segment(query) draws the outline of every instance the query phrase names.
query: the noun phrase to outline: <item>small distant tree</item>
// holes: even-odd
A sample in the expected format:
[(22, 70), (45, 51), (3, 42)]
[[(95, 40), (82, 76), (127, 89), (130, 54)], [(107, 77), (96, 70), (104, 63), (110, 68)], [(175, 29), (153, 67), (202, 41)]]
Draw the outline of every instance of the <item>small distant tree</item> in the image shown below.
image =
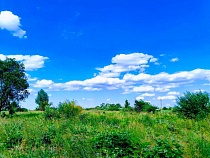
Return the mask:
[(176, 111), (180, 114), (188, 118), (195, 119), (199, 118), (203, 118), (207, 116), (210, 112), (209, 94), (205, 92), (201, 92), (192, 93), (188, 91), (184, 94), (184, 95), (177, 98), (176, 103), (177, 101), (177, 106), (173, 109)]
[(126, 98), (125, 103), (124, 107), (126, 108), (129, 108), (130, 104)]
[(38, 92), (37, 98), (35, 100), (36, 104), (38, 104), (37, 110), (39, 110), (44, 111), (47, 105), (48, 107), (49, 103), (49, 97), (47, 93), (42, 89)]

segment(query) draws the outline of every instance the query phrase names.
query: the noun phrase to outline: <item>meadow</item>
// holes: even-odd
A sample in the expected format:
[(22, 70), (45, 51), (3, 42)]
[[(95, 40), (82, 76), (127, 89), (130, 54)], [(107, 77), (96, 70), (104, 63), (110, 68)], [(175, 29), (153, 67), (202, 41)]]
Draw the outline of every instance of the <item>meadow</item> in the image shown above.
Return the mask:
[(46, 158), (51, 157), (72, 158), (114, 157), (168, 157), (205, 158), (210, 157), (210, 116), (202, 120), (197, 120), (180, 118), (169, 110), (169, 111), (156, 112), (155, 114), (149, 113), (142, 113), (119, 111), (84, 110), (83, 110), (79, 115), (66, 119), (67, 118), (45, 119), (43, 112), (30, 111), (28, 112), (19, 112), (10, 118), (0, 118), (0, 157), (11, 158), (15, 157), (20, 158), (26, 158), (41, 157)]

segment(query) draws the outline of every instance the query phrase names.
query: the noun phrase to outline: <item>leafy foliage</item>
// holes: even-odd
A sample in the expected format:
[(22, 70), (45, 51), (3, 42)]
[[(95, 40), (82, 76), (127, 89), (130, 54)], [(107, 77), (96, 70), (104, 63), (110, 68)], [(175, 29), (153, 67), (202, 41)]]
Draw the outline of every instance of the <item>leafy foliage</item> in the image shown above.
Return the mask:
[(153, 106), (149, 103), (142, 100), (135, 100), (134, 108), (136, 112), (153, 112), (154, 113), (156, 109), (159, 109), (157, 107)]
[(126, 108), (129, 108), (130, 104), (126, 98), (125, 103), (124, 107)]
[(42, 89), (38, 92), (37, 98), (35, 100), (36, 104), (40, 105), (37, 107), (37, 111), (38, 110), (44, 111), (46, 106), (50, 105), (49, 104), (48, 101), (49, 103), (49, 97), (47, 93)]
[(177, 103), (178, 105), (173, 109), (176, 111), (181, 115), (182, 115), (188, 118), (194, 119), (203, 118), (207, 116), (208, 113), (209, 115), (210, 110), (209, 97), (208, 93), (199, 91), (201, 92), (198, 92), (194, 93), (188, 92), (184, 93), (184, 95), (177, 98)]
[(3, 108), (5, 110), (9, 110), (12, 115), (15, 112), (13, 107), (12, 107), (14, 102), (15, 102), (17, 106), (20, 100), (21, 101), (28, 97), (29, 93), (27, 89), (28, 89), (29, 85), (27, 82), (27, 78), (25, 74), (25, 68), (23, 63), (20, 63), (15, 60), (15, 59), (8, 58), (4, 61), (0, 60), (0, 112)]
[(104, 110), (109, 111), (119, 111), (122, 107), (119, 103), (115, 104), (113, 104), (105, 103), (107, 104), (103, 103), (101, 105), (96, 107), (96, 109)]
[(15, 124), (6, 124), (5, 127), (6, 138), (4, 144), (5, 147), (8, 148), (12, 148), (16, 146), (21, 143), (21, 142), (23, 138), (22, 127), (23, 126), (19, 123)]
[(56, 118), (62, 118), (60, 117), (69, 118), (76, 116), (80, 114), (82, 110), (82, 107), (78, 105), (76, 105), (76, 101), (72, 100), (74, 101), (65, 100), (67, 101), (65, 101), (61, 103), (59, 103), (58, 108), (46, 106), (44, 114), (45, 118), (51, 119)]
[(75, 116), (76, 116), (81, 113), (82, 109), (82, 107), (78, 105), (76, 105), (76, 101), (75, 100), (71, 101), (68, 100), (64, 101), (65, 102), (59, 104), (58, 106), (58, 110), (60, 114), (64, 117), (69, 118)]
[(171, 140), (173, 141), (169, 141), (169, 139), (160, 139), (160, 138), (156, 140), (156, 145), (152, 147), (150, 146), (147, 147), (149, 148), (144, 149), (144, 156), (142, 157), (149, 158), (182, 158), (183, 152), (183, 147), (174, 139)]
[(134, 145), (131, 139), (131, 137), (129, 133), (127, 132), (108, 132), (104, 133), (101, 133), (95, 136), (94, 143), (94, 148), (96, 148), (101, 156), (106, 157), (121, 157), (125, 156), (129, 157), (134, 155), (135, 146)]

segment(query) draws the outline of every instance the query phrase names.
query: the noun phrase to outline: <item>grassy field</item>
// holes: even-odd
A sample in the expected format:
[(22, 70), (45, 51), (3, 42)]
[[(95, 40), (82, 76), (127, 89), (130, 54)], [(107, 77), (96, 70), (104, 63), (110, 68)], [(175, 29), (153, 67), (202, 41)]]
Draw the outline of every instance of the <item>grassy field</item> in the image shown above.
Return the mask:
[(86, 111), (84, 110), (79, 116), (68, 119), (45, 119), (42, 112), (32, 112), (18, 113), (12, 118), (0, 118), (0, 157), (15, 157), (24, 158), (41, 157), (45, 158), (52, 157), (74, 158), (79, 157), (83, 158), (104, 157), (148, 157), (155, 153), (153, 151), (161, 152), (165, 152), (172, 155), (169, 151), (179, 152), (181, 156), (179, 157), (194, 158), (199, 157), (201, 158), (210, 157), (210, 117), (200, 121), (179, 118), (174, 114), (170, 112), (151, 114), (150, 113), (120, 112)]

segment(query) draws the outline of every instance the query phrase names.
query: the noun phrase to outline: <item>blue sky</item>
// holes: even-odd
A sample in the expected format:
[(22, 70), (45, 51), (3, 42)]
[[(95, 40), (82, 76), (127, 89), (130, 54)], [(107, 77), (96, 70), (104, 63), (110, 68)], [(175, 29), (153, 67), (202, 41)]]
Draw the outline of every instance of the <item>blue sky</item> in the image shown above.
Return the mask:
[(163, 106), (174, 106), (176, 97), (187, 91), (195, 91), (200, 90), (210, 92), (210, 66), (209, 62), (210, 38), (210, 2), (206, 0), (197, 1), (193, 0), (153, 0), (149, 1), (137, 0), (130, 1), (126, 0), (122, 1), (116, 0), (62, 0), (55, 2), (47, 0), (43, 1), (39, 0), (32, 2), (21, 0), (16, 1), (8, 0), (1, 0), (0, 5), (0, 59), (3, 60), (7, 57), (15, 58), (25, 64), (31, 95), (21, 105), (30, 109), (34, 109), (37, 106), (34, 101), (39, 90), (43, 89), (50, 95), (50, 100), (54, 106), (67, 99), (71, 100), (75, 98), (82, 107), (93, 107), (105, 103), (120, 103), (123, 105), (126, 98), (133, 105), (135, 99), (141, 99), (148, 101), (157, 106), (160, 106), (160, 98), (163, 102)]

